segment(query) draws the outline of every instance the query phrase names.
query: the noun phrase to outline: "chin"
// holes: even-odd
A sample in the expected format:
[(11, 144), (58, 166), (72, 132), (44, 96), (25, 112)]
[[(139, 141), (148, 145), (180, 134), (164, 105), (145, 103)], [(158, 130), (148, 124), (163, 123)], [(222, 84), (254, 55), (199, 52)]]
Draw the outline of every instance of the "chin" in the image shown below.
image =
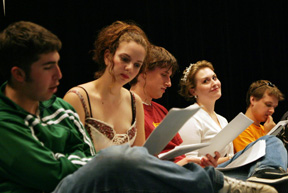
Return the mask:
[(158, 99), (162, 98), (163, 95), (159, 96), (154, 96), (153, 99)]
[(220, 98), (222, 96), (221, 92), (216, 95)]
[(50, 99), (52, 99), (50, 98), (54, 95), (51, 95), (43, 97), (38, 101), (46, 101)]

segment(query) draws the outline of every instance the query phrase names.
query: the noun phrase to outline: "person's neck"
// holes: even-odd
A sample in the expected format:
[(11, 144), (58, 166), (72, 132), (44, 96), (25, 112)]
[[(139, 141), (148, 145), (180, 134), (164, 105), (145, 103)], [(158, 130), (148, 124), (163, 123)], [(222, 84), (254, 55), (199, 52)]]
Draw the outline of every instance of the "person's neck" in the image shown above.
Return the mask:
[(105, 80), (100, 78), (94, 81), (94, 89), (92, 90), (96, 91), (90, 94), (96, 94), (99, 98), (100, 102), (107, 105), (108, 104), (116, 106), (119, 106), (123, 98), (123, 94), (122, 92), (124, 88), (123, 87), (116, 84), (111, 83), (107, 83)]
[(211, 115), (215, 114), (215, 102), (211, 102), (197, 101), (197, 104), (211, 116)]
[(254, 121), (253, 124), (257, 125), (255, 126), (260, 126), (260, 122), (258, 121), (257, 120), (252, 111), (250, 107), (246, 110), (245, 115), (253, 121)]
[(207, 102), (203, 101), (201, 102), (197, 101), (198, 105), (205, 111), (207, 112), (210, 117), (214, 120), (216, 124), (218, 124), (221, 129), (222, 127), (217, 117), (217, 115), (214, 110), (215, 108), (215, 102), (217, 101), (205, 101)]
[(149, 97), (145, 91), (145, 88), (142, 87), (136, 84), (136, 85), (131, 86), (130, 90), (138, 95), (141, 99), (143, 104), (150, 105), (151, 105), (152, 99), (153, 98)]
[(122, 85), (116, 84), (118, 83), (112, 80), (112, 79), (106, 80), (108, 79), (102, 76), (98, 79), (94, 81), (94, 86), (97, 92), (99, 92), (103, 95), (112, 95), (119, 96), (120, 93), (122, 88)]
[(22, 108), (26, 111), (32, 114), (36, 115), (38, 111), (39, 103), (39, 101), (35, 101), (28, 98), (30, 97), (26, 96), (24, 92), (22, 92), (21, 88), (17, 88), (12, 87), (8, 84), (7, 84), (4, 91), (4, 95)]

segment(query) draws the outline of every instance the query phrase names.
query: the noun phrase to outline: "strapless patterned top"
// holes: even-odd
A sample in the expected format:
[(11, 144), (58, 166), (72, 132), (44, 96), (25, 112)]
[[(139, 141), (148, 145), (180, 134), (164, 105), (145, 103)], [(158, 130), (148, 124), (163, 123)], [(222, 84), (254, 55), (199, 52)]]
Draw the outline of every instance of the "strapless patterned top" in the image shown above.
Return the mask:
[(86, 90), (82, 87), (79, 88), (81, 88), (86, 92), (90, 111), (90, 115), (88, 110), (87, 105), (84, 98), (80, 92), (76, 90), (71, 90), (67, 92), (72, 92), (74, 93), (79, 97), (85, 112), (85, 128), (89, 134), (93, 142), (96, 151), (106, 148), (113, 145), (119, 145), (127, 143), (129, 143), (131, 146), (134, 142), (137, 134), (136, 121), (136, 113), (135, 98), (134, 94), (130, 91), (131, 97), (132, 114), (133, 116), (131, 125), (128, 129), (126, 133), (120, 134), (116, 133), (112, 125), (109, 124), (100, 120), (93, 118), (91, 108), (89, 96)]

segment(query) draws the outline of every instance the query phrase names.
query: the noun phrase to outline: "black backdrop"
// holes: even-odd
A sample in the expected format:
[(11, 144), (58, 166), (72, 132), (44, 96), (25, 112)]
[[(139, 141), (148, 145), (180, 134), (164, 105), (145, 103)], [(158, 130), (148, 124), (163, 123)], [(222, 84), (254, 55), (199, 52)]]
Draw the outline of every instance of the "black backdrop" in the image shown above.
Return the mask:
[[(139, 24), (147, 34), (152, 43), (167, 48), (177, 59), (180, 66), (180, 72), (173, 77), (172, 81), (173, 85), (158, 102), (168, 109), (172, 107), (184, 107), (188, 105), (177, 93), (179, 79), (183, 70), (192, 62), (205, 59), (213, 63), (217, 74), (222, 83), (222, 97), (216, 102), (216, 112), (226, 117), (229, 121), (240, 112), (245, 112), (245, 94), (251, 82), (260, 79), (267, 79), (276, 84), (288, 99), (287, 86), (288, 59), (287, 55), (288, 31), (287, 27), (288, 5), (288, 0), (260, 0), (256, 1), (250, 0), (149, 0), (119, 1), (78, 0), (5, 0), (5, 17), (2, 1), (1, 0), (0, 15), (0, 30), (4, 29), (7, 25), (15, 21), (24, 20), (35, 22), (45, 27), (57, 35), (63, 42), (60, 65), (63, 75), (57, 95), (63, 97), (68, 88), (93, 79), (93, 72), (97, 69), (97, 65), (91, 61), (90, 51), (98, 31), (103, 27), (117, 20), (132, 20)], [(273, 119), (277, 122), (288, 108), (287, 100), (279, 104)]]

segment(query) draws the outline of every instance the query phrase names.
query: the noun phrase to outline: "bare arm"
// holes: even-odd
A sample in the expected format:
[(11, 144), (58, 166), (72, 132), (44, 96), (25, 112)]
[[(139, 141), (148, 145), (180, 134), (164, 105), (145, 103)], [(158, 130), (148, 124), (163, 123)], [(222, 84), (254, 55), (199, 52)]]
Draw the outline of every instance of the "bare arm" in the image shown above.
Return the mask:
[(143, 145), (145, 141), (145, 137), (144, 122), (144, 111), (142, 101), (139, 96), (134, 93), (136, 101), (136, 120), (137, 134), (134, 144), (133, 142), (133, 146), (143, 146)]
[(201, 160), (200, 159), (195, 157), (194, 159), (194, 157), (188, 158), (190, 157), (186, 157), (176, 163), (177, 165), (182, 166), (183, 166), (191, 162), (195, 163), (199, 165), (201, 165)]
[[(85, 124), (85, 112), (80, 99), (75, 93), (71, 92), (67, 93), (66, 93), (64, 97), (62, 98), (66, 101), (73, 106), (73, 107), (76, 111), (79, 116), (80, 120), (84, 126)], [(82, 94), (85, 94), (81, 92), (81, 90), (77, 88), (72, 88), (78, 91), (83, 95), (81, 96), (86, 96)]]
[(187, 157), (183, 159), (176, 163), (177, 164), (181, 166), (182, 166), (188, 163), (192, 162), (197, 164), (201, 166), (201, 167), (205, 167), (210, 166), (217, 167), (218, 165), (218, 161), (220, 157), (220, 153), (219, 152), (215, 152), (215, 156), (214, 157), (209, 154), (206, 155), (206, 157), (203, 157), (200, 159), (196, 157)]
[(229, 157), (222, 157), (218, 159), (218, 164), (220, 164), (225, 162), (229, 160), (231, 158)]

